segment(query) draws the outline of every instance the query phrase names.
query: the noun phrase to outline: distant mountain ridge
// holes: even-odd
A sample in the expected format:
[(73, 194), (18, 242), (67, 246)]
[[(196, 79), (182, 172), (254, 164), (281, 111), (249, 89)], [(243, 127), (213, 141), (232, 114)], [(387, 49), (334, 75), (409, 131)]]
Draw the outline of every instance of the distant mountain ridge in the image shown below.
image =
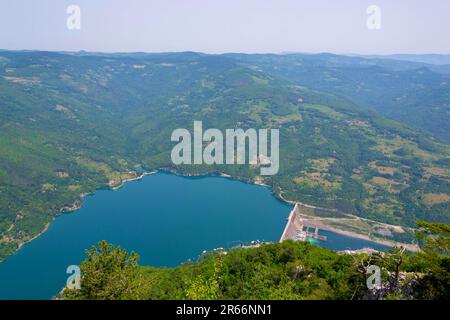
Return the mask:
[(367, 59), (363, 57), (345, 56), (324, 53), (322, 54), (250, 55), (234, 54), (228, 55), (250, 65), (256, 65), (263, 71), (268, 73), (305, 86), (343, 96), (362, 107), (375, 110), (382, 115), (425, 130), (446, 142), (450, 143), (450, 72), (450, 67), (446, 65), (432, 65), (415, 62), (376, 58)]
[(361, 57), (370, 58), (389, 59), (406, 61), (426, 63), (426, 64), (445, 65), (450, 65), (450, 54), (390, 54), (388, 55), (360, 55)]

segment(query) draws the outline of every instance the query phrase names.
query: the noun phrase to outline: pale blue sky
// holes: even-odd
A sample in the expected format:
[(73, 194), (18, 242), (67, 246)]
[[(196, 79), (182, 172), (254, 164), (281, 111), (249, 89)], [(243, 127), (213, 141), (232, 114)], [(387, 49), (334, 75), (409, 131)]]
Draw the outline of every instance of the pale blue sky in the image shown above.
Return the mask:
[[(450, 0), (255, 0), (70, 0), (0, 0), (0, 49), (27, 49), (81, 51), (141, 51), (152, 52), (189, 50), (214, 53), (227, 52), (279, 52), (286, 51), (376, 54), (405, 53), (450, 53)], [(69, 31), (66, 26), (66, 7), (72, 3), (81, 7), (81, 30)], [(381, 30), (369, 30), (366, 26), (367, 15), (366, 8), (373, 4), (381, 7)]]

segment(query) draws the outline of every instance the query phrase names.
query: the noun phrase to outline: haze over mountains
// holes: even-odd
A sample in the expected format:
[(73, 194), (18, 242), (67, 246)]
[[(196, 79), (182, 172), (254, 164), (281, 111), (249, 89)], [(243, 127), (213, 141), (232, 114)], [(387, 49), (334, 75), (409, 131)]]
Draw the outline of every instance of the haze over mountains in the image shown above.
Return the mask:
[(426, 64), (445, 65), (450, 65), (450, 54), (390, 54), (388, 55), (360, 55), (363, 57), (368, 58), (389, 59), (406, 61), (426, 63)]
[[(389, 223), (411, 226), (419, 219), (450, 222), (450, 76), (447, 66), (380, 58), (351, 57), (328, 54), (260, 54), (256, 55), (236, 54), (210, 55), (192, 52), (149, 54), (145, 53), (111, 54), (1, 51), (0, 59), (0, 259), (15, 251), (19, 245), (35, 236), (65, 207), (75, 207), (80, 204), (80, 195), (93, 192), (100, 187), (116, 187), (124, 179), (136, 176), (143, 166), (148, 169), (163, 167), (187, 174), (227, 173), (234, 177), (267, 183), (276, 194), (285, 198)], [(205, 128), (280, 128), (280, 173), (274, 177), (259, 178), (259, 169), (245, 166), (173, 166), (170, 161), (171, 133), (176, 128), (192, 128), (193, 120), (202, 120)]]

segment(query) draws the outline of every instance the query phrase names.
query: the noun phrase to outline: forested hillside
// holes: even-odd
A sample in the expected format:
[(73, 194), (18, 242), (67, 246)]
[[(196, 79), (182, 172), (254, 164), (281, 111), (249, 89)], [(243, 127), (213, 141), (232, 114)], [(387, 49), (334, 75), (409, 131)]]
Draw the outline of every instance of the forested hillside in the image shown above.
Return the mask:
[[(447, 224), (433, 224), (421, 222), (419, 236), (424, 242), (421, 253), (411, 254), (401, 248), (394, 248), (384, 253), (358, 253), (348, 254), (338, 253), (303, 242), (288, 241), (276, 244), (268, 244), (252, 248), (238, 248), (227, 251), (222, 250), (206, 253), (195, 263), (187, 263), (175, 268), (140, 267), (138, 263), (138, 255), (103, 242), (90, 250), (86, 250), (87, 257), (80, 266), (82, 275), (79, 290), (65, 289), (59, 297), (66, 299), (109, 300), (144, 299), (245, 299), (332, 299), (336, 300), (373, 299), (449, 299), (449, 258), (448, 254), (450, 230)], [(380, 288), (368, 288), (372, 274), (366, 269), (369, 265), (380, 267)]]
[[(290, 54), (286, 55), (232, 55), (236, 58), (250, 65), (257, 66), (270, 74), (279, 76), (299, 84), (326, 91), (346, 97), (362, 107), (378, 111), (382, 115), (427, 131), (446, 142), (450, 143), (450, 65), (433, 65), (419, 62), (395, 60), (398, 56), (388, 56), (383, 58), (375, 56), (369, 59), (360, 57), (353, 57), (328, 54), (311, 55), (303, 54)], [(413, 55), (405, 59), (415, 59)], [(445, 61), (446, 56), (439, 56)], [(421, 60), (419, 55), (416, 59)]]
[[(234, 177), (267, 183), (276, 194), (285, 198), (395, 224), (413, 226), (418, 219), (450, 222), (450, 146), (419, 130), (380, 116), (364, 107), (351, 93), (353, 80), (364, 75), (349, 76), (345, 91), (327, 87), (322, 91), (312, 86), (299, 85), (296, 79), (264, 69), (258, 56), (241, 57), (190, 53), (156, 54), (75, 54), (40, 52), (4, 52), (0, 56), (0, 260), (15, 251), (19, 245), (33, 238), (63, 209), (73, 209), (81, 204), (80, 195), (93, 192), (98, 188), (119, 186), (124, 179), (137, 176), (143, 169), (168, 168), (187, 174), (228, 173)], [(171, 133), (176, 128), (192, 129), (193, 120), (202, 120), (204, 128), (280, 128), (280, 172), (273, 177), (259, 177), (259, 169), (246, 166), (194, 166), (174, 167), (170, 161)], [(449, 93), (449, 88), (437, 86), (433, 74), (430, 81), (420, 82), (440, 104)], [(379, 94), (372, 102), (389, 104), (392, 96)], [(391, 78), (401, 88), (406, 78)], [(448, 122), (437, 126), (448, 133)], [(308, 74), (308, 65), (305, 61), (303, 70)], [(367, 74), (367, 82), (374, 76)]]

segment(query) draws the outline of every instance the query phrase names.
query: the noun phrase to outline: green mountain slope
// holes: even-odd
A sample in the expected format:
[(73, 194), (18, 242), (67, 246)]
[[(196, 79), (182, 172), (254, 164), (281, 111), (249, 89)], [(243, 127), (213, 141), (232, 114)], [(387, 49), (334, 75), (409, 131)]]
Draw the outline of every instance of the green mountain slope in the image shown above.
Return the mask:
[[(271, 73), (267, 73), (232, 56), (181, 53), (167, 54), (81, 55), (39, 52), (0, 52), (0, 259), (13, 252), (20, 244), (33, 238), (59, 213), (61, 208), (74, 209), (81, 203), (80, 195), (92, 192), (98, 187), (117, 187), (124, 179), (137, 176), (142, 166), (148, 169), (163, 167), (187, 174), (227, 173), (235, 177), (251, 181), (257, 180), (268, 184), (276, 194), (287, 199), (338, 210), (379, 221), (412, 226), (417, 219), (448, 222), (450, 215), (450, 147), (423, 133), (362, 108), (343, 96), (306, 87)], [(169, 139), (175, 128), (192, 128), (194, 120), (202, 120), (204, 128), (280, 128), (280, 172), (272, 177), (259, 177), (259, 169), (246, 166), (172, 166), (169, 153), (174, 144)]]
[(291, 54), (287, 55), (230, 55), (249, 65), (256, 66), (270, 74), (279, 76), (299, 84), (345, 96), (360, 106), (378, 111), (383, 115), (427, 131), (449, 143), (450, 139), (450, 75), (448, 71), (448, 65), (430, 65), (418, 62), (377, 58), (367, 59), (360, 57), (341, 56), (330, 54), (309, 55), (301, 54)]

